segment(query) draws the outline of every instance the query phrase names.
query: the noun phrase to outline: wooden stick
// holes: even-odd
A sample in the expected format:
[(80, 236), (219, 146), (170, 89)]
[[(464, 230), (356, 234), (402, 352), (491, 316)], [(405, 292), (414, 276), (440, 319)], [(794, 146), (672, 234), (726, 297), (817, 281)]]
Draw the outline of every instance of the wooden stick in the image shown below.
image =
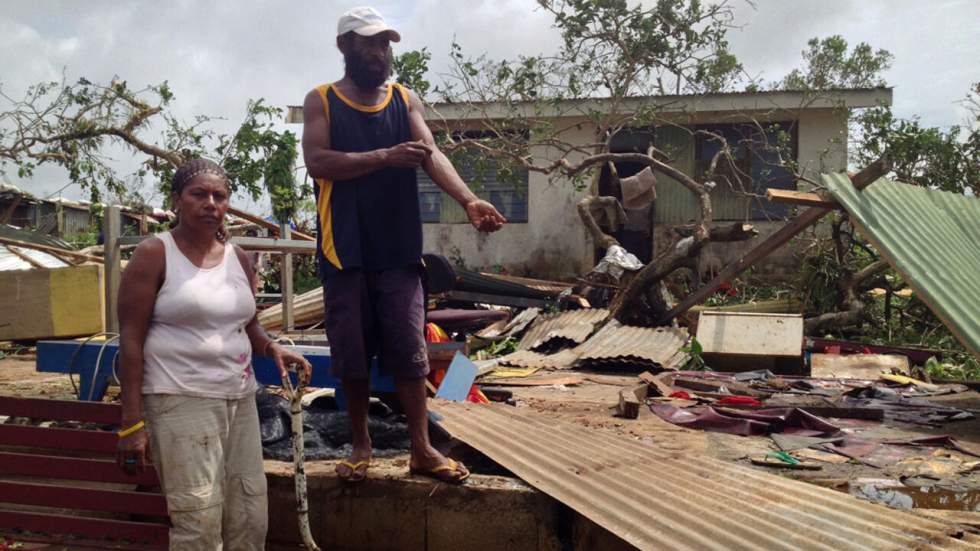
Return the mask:
[[(266, 229), (273, 231), (275, 235), (279, 235), (279, 226), (260, 217), (233, 207), (229, 207), (227, 212), (232, 215), (250, 222)], [(315, 237), (296, 231), (291, 231), (291, 238), (308, 241), (316, 241)]]
[(88, 255), (65, 249), (39, 244), (30, 243), (4, 237), (0, 237), (0, 243), (8, 245), (13, 245), (18, 247), (43, 251), (56, 255), (64, 255), (78, 258), (84, 261), (102, 263), (103, 259), (98, 257)]
[(826, 199), (821, 195), (816, 193), (791, 190), (769, 188), (766, 193), (767, 197), (771, 202), (778, 203), (818, 207), (829, 209), (842, 209), (841, 205), (835, 201)]
[(16, 256), (20, 258), (26, 262), (39, 269), (48, 269), (45, 265), (21, 251), (13, 246), (8, 246), (8, 250), (9, 250)]

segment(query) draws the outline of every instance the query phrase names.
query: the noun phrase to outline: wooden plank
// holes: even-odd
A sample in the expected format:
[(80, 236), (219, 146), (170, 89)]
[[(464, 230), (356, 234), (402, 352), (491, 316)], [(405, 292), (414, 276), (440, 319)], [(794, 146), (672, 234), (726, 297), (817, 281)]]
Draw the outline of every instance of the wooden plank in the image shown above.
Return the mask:
[(0, 289), (5, 289), (0, 295), (0, 340), (59, 338), (93, 334), (103, 330), (101, 276), (100, 267), (89, 265), (40, 270), (19, 270), (0, 273)]
[(0, 396), (0, 415), (63, 421), (80, 421), (107, 424), (118, 424), (121, 419), (121, 405), (115, 404), (66, 400), (55, 400), (39, 398), (26, 398), (10, 396)]
[[(264, 228), (272, 231), (275, 235), (279, 235), (280, 227), (276, 224), (251, 213), (231, 207), (229, 207), (227, 212), (232, 215), (247, 221)], [(315, 241), (317, 238), (304, 233), (296, 231), (291, 231), (293, 238), (305, 241)]]
[[(113, 550), (126, 551), (168, 551), (168, 544), (144, 544), (121, 541), (115, 542), (103, 539), (96, 540), (67, 535), (49, 534), (44, 534), (37, 532), (19, 532), (0, 529), (0, 540), (4, 537), (20, 542), (34, 544), (48, 544), (43, 547), (27, 545), (23, 549), (42, 549), (46, 551), (109, 551)], [(70, 543), (71, 547), (65, 547)]]
[(770, 393), (760, 391), (742, 383), (731, 380), (717, 380), (699, 379), (683, 377), (676, 377), (673, 382), (674, 386), (685, 388), (697, 392), (707, 392), (716, 393), (723, 387), (729, 391), (725, 396), (736, 395), (750, 396), (759, 399), (764, 399), (770, 397)]
[(494, 386), (524, 386), (528, 387), (539, 386), (563, 385), (570, 386), (581, 384), (583, 380), (580, 376), (558, 376), (539, 378), (506, 378), (489, 380), (486, 384)]
[(617, 408), (617, 414), (621, 417), (629, 419), (635, 419), (638, 417), (640, 408), (645, 401), (648, 395), (649, 385), (645, 384), (631, 386), (623, 388), (619, 391), (619, 402)]
[(144, 543), (167, 544), (169, 528), (167, 524), (136, 522), (31, 512), (0, 510), (0, 528), (14, 530), (19, 530), (49, 534), (53, 533), (68, 534), (96, 539), (125, 540)]
[(230, 239), (230, 243), (238, 245), (244, 250), (272, 252), (273, 253), (287, 253), (310, 254), (316, 253), (316, 243), (312, 242), (294, 239), (276, 239), (252, 237), (234, 236)]
[(673, 388), (660, 376), (656, 376), (649, 372), (644, 372), (639, 375), (640, 380), (647, 384), (648, 388), (648, 396), (651, 392), (654, 394), (663, 397), (669, 397), (669, 395), (673, 393)]
[(842, 209), (841, 205), (835, 201), (826, 199), (819, 194), (810, 192), (804, 192), (792, 190), (769, 188), (766, 194), (767, 198), (772, 202), (776, 203), (818, 207), (829, 209)]
[(159, 486), (159, 480), (154, 469), (150, 468), (138, 475), (128, 475), (120, 469), (114, 460), (108, 460), (52, 456), (6, 452), (0, 452), (0, 474), (9, 475), (19, 475), (49, 478), (128, 484), (148, 486)]
[(104, 247), (104, 276), (105, 280), (104, 303), (104, 309), (105, 331), (118, 332), (119, 324), (117, 308), (118, 300), (118, 292), (121, 276), (121, 265), (120, 246), (118, 240), (121, 234), (121, 208), (117, 205), (111, 205), (106, 208), (103, 223)]
[(34, 483), (0, 481), (0, 494), (4, 503), (99, 511), (168, 517), (166, 498), (162, 494), (156, 493), (90, 488)]
[[(295, 328), (294, 317), (293, 262), (292, 254), (286, 253), (281, 256), (280, 281), (280, 286), (282, 297), (281, 305), (282, 310), (283, 331), (291, 331)], [(282, 223), (280, 231), (280, 235), (287, 240), (291, 239), (291, 231), (288, 223)]]
[(70, 250), (50, 246), (46, 245), (27, 242), (0, 236), (0, 243), (8, 245), (13, 245), (18, 247), (43, 251), (60, 256), (67, 256), (75, 258), (79, 261), (86, 261), (100, 263), (104, 260), (98, 257), (85, 254)]
[(116, 450), (118, 438), (114, 432), (43, 427), (26, 425), (0, 424), (0, 444), (38, 448), (62, 450), (91, 452), (114, 455)]

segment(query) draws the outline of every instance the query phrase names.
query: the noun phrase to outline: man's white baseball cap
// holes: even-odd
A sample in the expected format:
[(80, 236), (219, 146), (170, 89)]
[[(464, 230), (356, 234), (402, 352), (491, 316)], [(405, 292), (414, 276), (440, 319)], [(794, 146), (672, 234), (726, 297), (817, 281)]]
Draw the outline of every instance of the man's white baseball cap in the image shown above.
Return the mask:
[(371, 7), (356, 7), (344, 13), (339, 20), (338, 25), (338, 36), (345, 34), (351, 31), (363, 36), (373, 36), (383, 32), (387, 32), (389, 36), (389, 40), (393, 42), (400, 42), (400, 37), (399, 33), (387, 25), (382, 16), (378, 11)]

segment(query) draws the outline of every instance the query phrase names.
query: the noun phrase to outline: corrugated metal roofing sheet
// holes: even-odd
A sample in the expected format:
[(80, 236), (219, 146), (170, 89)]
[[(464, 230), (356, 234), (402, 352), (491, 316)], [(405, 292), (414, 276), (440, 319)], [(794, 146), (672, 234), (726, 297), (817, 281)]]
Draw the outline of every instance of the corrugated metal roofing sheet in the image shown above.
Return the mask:
[(688, 336), (684, 330), (664, 327), (652, 328), (625, 326), (613, 320), (579, 346), (552, 354), (545, 354), (525, 349), (521, 349), (499, 359), (502, 365), (559, 369), (566, 369), (574, 366), (593, 367), (625, 367), (678, 369), (687, 362), (688, 354), (679, 350), (686, 344)]
[(499, 359), (499, 364), (504, 365), (518, 367), (530, 367), (552, 369), (570, 369), (578, 358), (578, 356), (574, 349), (566, 349), (553, 354), (547, 354), (526, 350), (519, 350), (508, 355), (504, 356)]
[(980, 358), (980, 289), (977, 284), (980, 277), (980, 199), (901, 183), (882, 178), (861, 191), (856, 189), (845, 174), (824, 174), (823, 181), (835, 198), (850, 214), (852, 222), (901, 275), (975, 357)]
[(609, 315), (609, 311), (604, 309), (583, 309), (563, 312), (539, 317), (527, 332), (518, 345), (518, 350), (532, 350), (543, 346), (555, 339), (559, 339), (577, 344), (584, 342), (595, 330), (595, 325), (599, 323)]
[(614, 320), (577, 348), (580, 363), (607, 363), (611, 360), (623, 365), (636, 364), (654, 364), (666, 369), (678, 369), (687, 362), (688, 354), (679, 350), (686, 344), (688, 336), (684, 330), (670, 327), (659, 327), (655, 328), (624, 326)]
[(858, 500), (846, 494), (709, 458), (693, 457), (605, 432), (554, 420), (521, 408), (436, 401), (430, 407), (443, 417), (441, 423), (451, 434), (498, 462), (519, 477), (641, 549), (703, 550), (762, 549), (804, 550), (896, 549), (976, 549), (977, 538), (952, 526)]

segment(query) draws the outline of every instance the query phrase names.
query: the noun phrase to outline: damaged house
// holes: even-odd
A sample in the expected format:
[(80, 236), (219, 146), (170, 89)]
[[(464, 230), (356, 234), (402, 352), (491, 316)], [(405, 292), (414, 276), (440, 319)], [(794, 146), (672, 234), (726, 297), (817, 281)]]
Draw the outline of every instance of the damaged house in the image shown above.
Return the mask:
[[(625, 131), (611, 138), (610, 151), (645, 151), (648, 144), (672, 153), (672, 164), (687, 174), (702, 174), (719, 146), (693, 130), (707, 130), (723, 135), (733, 149), (741, 171), (752, 175), (751, 189), (736, 191), (719, 187), (711, 194), (716, 224), (749, 221), (763, 238), (777, 229), (788, 214), (788, 206), (770, 203), (765, 197), (766, 188), (798, 189), (788, 170), (777, 165), (775, 153), (762, 146), (781, 136), (793, 160), (804, 175), (818, 181), (818, 175), (847, 168), (847, 133), (846, 110), (892, 104), (891, 88), (840, 90), (817, 97), (803, 92), (750, 92), (632, 98), (625, 101), (627, 109), (651, 109), (653, 105), (666, 122), (662, 126)], [(548, 175), (520, 170), (515, 182), (497, 182), (494, 171), (457, 162), (461, 175), (508, 218), (509, 223), (493, 237), (469, 231), (464, 212), (420, 171), (420, 200), (423, 211), (425, 250), (463, 259), (469, 266), (503, 268), (510, 273), (550, 278), (565, 278), (588, 272), (597, 260), (593, 246), (576, 210), (577, 202), (590, 191), (562, 181), (550, 181)], [(670, 242), (663, 237), (664, 228), (690, 222), (698, 213), (694, 197), (678, 183), (659, 173), (655, 199), (650, 205), (630, 211), (627, 227), (616, 237), (642, 261), (648, 261), (659, 248)], [(570, 128), (563, 138), (586, 145), (595, 141), (595, 127), (588, 114), (610, 109), (608, 100), (600, 99), (564, 100), (549, 113), (539, 114), (554, 126)], [(503, 118), (513, 106), (474, 103), (431, 105), (426, 117), (432, 128), (469, 128), (478, 134), (481, 121), (496, 116)], [(703, 269), (717, 270), (752, 244), (746, 242), (710, 245)], [(775, 272), (793, 270), (788, 248), (770, 257), (763, 268)], [(620, 177), (629, 177), (640, 167), (620, 162), (616, 168)], [(293, 107), (289, 122), (302, 122), (301, 112)], [(539, 157), (547, 159), (554, 155), (543, 147)], [(605, 168), (599, 191), (609, 177)]]

